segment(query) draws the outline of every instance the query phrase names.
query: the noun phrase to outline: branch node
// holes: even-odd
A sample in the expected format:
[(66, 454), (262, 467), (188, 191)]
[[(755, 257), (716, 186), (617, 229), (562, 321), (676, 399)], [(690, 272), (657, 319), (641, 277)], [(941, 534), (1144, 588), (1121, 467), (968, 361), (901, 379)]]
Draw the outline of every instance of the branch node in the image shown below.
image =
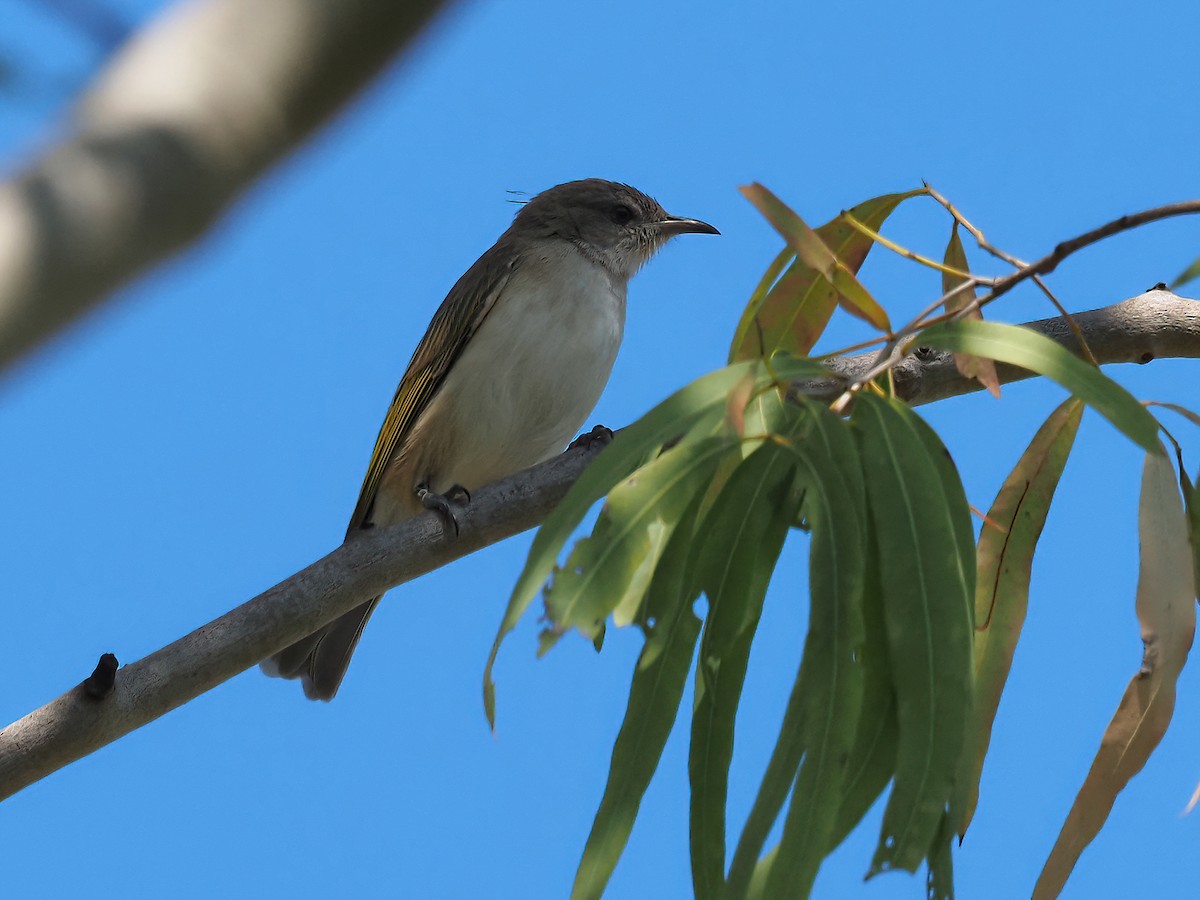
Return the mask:
[(107, 697), (112, 691), (115, 685), (115, 678), (119, 663), (117, 657), (112, 653), (103, 653), (100, 658), (92, 674), (82, 682), (81, 686), (86, 696), (95, 700), (101, 700)]

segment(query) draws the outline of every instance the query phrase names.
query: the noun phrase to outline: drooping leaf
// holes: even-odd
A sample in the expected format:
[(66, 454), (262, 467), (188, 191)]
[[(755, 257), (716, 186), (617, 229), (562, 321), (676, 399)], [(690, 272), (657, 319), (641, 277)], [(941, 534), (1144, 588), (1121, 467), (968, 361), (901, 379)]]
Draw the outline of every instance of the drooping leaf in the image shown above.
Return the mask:
[(865, 639), (861, 654), (864, 677), (863, 698), (857, 731), (848, 762), (841, 806), (831, 834), (830, 851), (841, 844), (872, 806), (891, 780), (895, 770), (899, 728), (883, 611), (883, 588), (880, 578), (878, 555), (873, 536), (869, 531), (864, 576), (865, 580), (863, 606)]
[(632, 587), (644, 592), (656, 560), (651, 554), (663, 550), (666, 540), (695, 496), (706, 491), (718, 464), (740, 445), (736, 437), (727, 433), (674, 446), (617, 485), (610, 493), (591, 535), (578, 541), (564, 566), (558, 570), (545, 592), (547, 615), (551, 624), (543, 633), (542, 652), (568, 629), (577, 629), (586, 637), (594, 640), (607, 617), (619, 605), (640, 602), (640, 597), (626, 597)]
[(855, 404), (853, 420), (859, 429), (874, 536), (878, 546), (886, 628), (896, 698), (899, 733), (893, 789), (885, 810), (882, 837), (872, 865), (872, 874), (895, 867), (914, 871), (929, 852), (952, 795), (965, 739), (971, 704), (974, 568), (965, 566), (961, 545), (971, 530), (969, 513), (956, 475), (952, 485), (943, 482), (954, 471), (947, 459), (933, 459), (927, 447), (926, 427), (909, 408), (897, 401), (864, 394)]
[(662, 554), (647, 593), (644, 621), (646, 641), (635, 668), (626, 715), (614, 745), (607, 784), (580, 862), (572, 891), (574, 900), (600, 897), (627, 842), (642, 799), (656, 769), (679, 708), (701, 626), (691, 609), (698, 594), (691, 561), (698, 543), (695, 528), (699, 499), (695, 500), (678, 525)]
[(831, 848), (831, 835), (843, 801), (843, 789), (860, 716), (865, 681), (861, 657), (864, 641), (863, 597), (867, 527), (862, 469), (848, 423), (823, 408), (813, 414), (818, 427), (809, 439), (793, 442), (807, 499), (812, 535), (810, 563), (810, 617), (800, 677), (806, 711), (804, 757), (795, 781), (778, 854), (767, 883), (767, 897), (807, 896), (820, 864)]
[(1187, 537), (1188, 526), (1173, 467), (1162, 451), (1146, 454), (1139, 507), (1140, 556), (1136, 606), (1144, 645), (1142, 668), (1132, 678), (1116, 712), (1105, 733), (1098, 752), (1035, 887), (1033, 898), (1057, 897), (1079, 857), (1104, 824), (1118, 794), (1145, 763), (1167, 729), (1173, 711), (1177, 680), (1191, 646), (1195, 627), (1194, 559)]
[(1115, 426), (1149, 453), (1164, 453), (1158, 440), (1158, 424), (1149, 411), (1121, 386), (1094, 367), (1076, 357), (1052, 339), (1024, 327), (984, 321), (949, 321), (932, 326), (920, 333), (920, 344), (948, 350), (971, 353), (1028, 369), (1057, 382), (1103, 415)]
[[(833, 846), (827, 835), (840, 798), (839, 777), (846, 772), (846, 749), (854, 735), (862, 681), (854, 656), (862, 642), (861, 602), (854, 594), (862, 588), (860, 573), (865, 567), (865, 490), (853, 440), (844, 421), (815, 405), (809, 409), (814, 428), (793, 445), (802, 463), (806, 502), (813, 513), (813, 540), (810, 556), (810, 628), (800, 669), (791, 692), (777, 741), (734, 854), (725, 897), (761, 897), (785, 884), (789, 896), (804, 894), (803, 878)], [(785, 834), (783, 858), (774, 850), (761, 860), (756, 859), (793, 786), (797, 789)], [(769, 880), (773, 860), (789, 869)], [(802, 756), (809, 768), (797, 785)], [(830, 778), (828, 784), (820, 783), (822, 773)]]
[(951, 814), (947, 813), (943, 817), (933, 844), (927, 856), (928, 868), (926, 883), (926, 900), (954, 900), (953, 869), (951, 842), (954, 832)]
[(512, 594), (486, 663), (484, 677), (484, 703), (489, 725), (495, 728), (495, 689), (491, 674), (501, 642), (515, 627), (552, 572), (561, 549), (596, 501), (661, 449), (664, 444), (694, 431), (702, 435), (709, 434), (722, 416), (729, 392), (747, 372), (754, 371), (758, 364), (753, 362), (732, 365), (704, 376), (672, 395), (636, 422), (616, 434), (612, 443), (587, 468), (538, 530), (524, 568)]
[[(719, 896), (724, 882), (726, 793), (733, 746), (733, 729), (750, 650), (768, 584), (788, 530), (797, 513), (799, 497), (794, 485), (795, 458), (775, 442), (763, 443), (730, 477), (706, 518), (702, 549), (697, 567), (699, 583), (710, 601), (698, 661), (689, 758), (691, 837), (693, 880), (697, 897)], [(802, 427), (804, 417), (796, 411), (789, 433)]]
[(1200, 414), (1181, 405), (1168, 402), (1158, 401), (1147, 401), (1146, 406), (1155, 406), (1168, 409), (1184, 417), (1194, 425), (1200, 427)]
[[(1000, 384), (993, 360), (959, 352), (954, 354), (955, 367), (964, 377), (977, 379), (994, 397), (1000, 398)], [(962, 271), (969, 271), (969, 266), (958, 230), (958, 221), (954, 220), (952, 231), (944, 256), (944, 265)], [(976, 294), (974, 288), (967, 288), (950, 297), (944, 304), (948, 313), (962, 309), (975, 300)], [(968, 279), (943, 271), (942, 288), (944, 294), (948, 294)], [(982, 320), (982, 313), (978, 308), (965, 314), (965, 319)]]
[(967, 798), (963, 821), (954, 825), (962, 835), (967, 829), (977, 804), (980, 777), (1000, 699), (1011, 665), (1013, 655), (1025, 618), (1034, 552), (1081, 419), (1083, 403), (1072, 397), (1059, 406), (1045, 421), (1005, 481), (989, 511), (979, 539), (974, 638), (975, 680), (974, 726), (968, 739), (966, 781)]
[[(825, 329), (838, 303), (837, 291), (829, 281), (802, 261), (794, 259), (795, 253), (789, 246), (768, 270), (747, 306), (735, 332), (729, 356), (730, 362), (761, 357), (768, 358), (777, 351), (786, 350), (798, 356), (808, 355)], [(844, 213), (816, 229), (818, 235), (850, 273), (857, 273), (875, 242), (848, 224)], [(850, 209), (850, 215), (877, 231), (900, 203), (909, 198), (924, 194), (924, 188), (904, 193), (888, 194), (865, 201)], [(780, 259), (792, 259), (785, 274), (776, 281)]]
[(756, 183), (740, 189), (796, 252), (797, 259), (815, 271), (837, 291), (838, 301), (846, 311), (885, 332), (890, 332), (890, 323), (884, 310), (858, 281), (854, 274), (844, 265), (817, 234), (803, 220), (768, 189)]

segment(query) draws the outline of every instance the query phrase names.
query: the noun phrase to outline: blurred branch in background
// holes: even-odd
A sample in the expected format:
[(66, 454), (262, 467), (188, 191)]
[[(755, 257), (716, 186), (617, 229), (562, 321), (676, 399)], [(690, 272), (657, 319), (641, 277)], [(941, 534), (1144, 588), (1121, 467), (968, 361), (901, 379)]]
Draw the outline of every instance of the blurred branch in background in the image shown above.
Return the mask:
[[(252, 181), (332, 115), (404, 48), (447, 0), (342, 0), (336, 4), (305, 0), (187, 0), (171, 8), (131, 38), (80, 99), (65, 138), (0, 187), (0, 369), (4, 369), (150, 265), (197, 240)], [(53, 4), (77, 15), (89, 3), (55, 0)]]
[[(461, 536), (448, 539), (434, 515), (420, 516), (395, 526), (373, 529), (229, 613), (117, 672), (114, 689), (101, 700), (93, 699), (81, 685), (0, 731), (0, 799), (8, 797), (52, 772), (146, 724), (234, 676), (367, 599), (486, 546), (541, 523), (601, 449), (576, 449), (478, 491), (460, 514)], [(1180, 297), (1167, 290), (1154, 289), (1134, 298), (1073, 317), (1100, 363), (1147, 362), (1160, 357), (1200, 358), (1200, 302)], [(917, 352), (895, 368), (897, 393), (914, 405), (981, 390), (980, 382), (957, 371), (950, 353)], [(1081, 354), (1077, 339), (1060, 318), (1028, 323), (1028, 327)], [(829, 367), (851, 380), (875, 363), (876, 352), (827, 360)], [(797, 391), (830, 401), (843, 391), (846, 382), (832, 376), (826, 381), (797, 383)], [(999, 380), (1005, 383), (1032, 377), (1027, 370), (998, 365)], [(80, 661), (81, 672), (87, 672), (93, 661)]]

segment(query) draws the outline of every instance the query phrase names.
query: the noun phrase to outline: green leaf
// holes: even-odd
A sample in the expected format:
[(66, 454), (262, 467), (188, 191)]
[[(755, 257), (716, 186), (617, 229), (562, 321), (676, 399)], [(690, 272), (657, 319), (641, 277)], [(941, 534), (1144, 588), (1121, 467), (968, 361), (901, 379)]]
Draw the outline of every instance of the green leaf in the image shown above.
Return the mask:
[(965, 567), (961, 545), (971, 525), (960, 484), (947, 459), (930, 455), (926, 427), (911, 410), (897, 401), (864, 395), (854, 405), (853, 420), (860, 430), (863, 462), (884, 593), (884, 614), (900, 730), (893, 790), (884, 815), (883, 831), (870, 874), (897, 866), (914, 872), (929, 850), (952, 794), (971, 708), (973, 566)]
[(700, 622), (692, 611), (692, 603), (698, 597), (691, 560), (696, 548), (695, 525), (699, 503), (697, 497), (668, 542), (649, 586), (644, 619), (646, 642), (636, 664), (625, 717), (613, 749), (607, 784), (583, 853), (572, 890), (574, 900), (600, 897), (628, 840), (644, 794), (657, 767), (677, 715), (700, 630)]
[(800, 677), (806, 710), (804, 758), (797, 775), (777, 857), (768, 880), (768, 896), (807, 896), (822, 860), (830, 850), (832, 830), (843, 799), (843, 787), (860, 716), (864, 682), (861, 654), (864, 642), (863, 598), (867, 527), (862, 469), (848, 423), (823, 408), (814, 413), (820, 435), (791, 444), (799, 461), (812, 528), (810, 571), (810, 619)]
[[(837, 290), (813, 268), (794, 258), (795, 252), (788, 246), (771, 266), (747, 305), (735, 332), (729, 355), (729, 362), (769, 356), (784, 349), (802, 357), (810, 352), (827, 326), (838, 302)], [(848, 225), (844, 213), (816, 229), (818, 236), (850, 272), (857, 273), (874, 244), (870, 238)], [(903, 200), (926, 193), (923, 189), (885, 195), (868, 200), (854, 207), (849, 214), (878, 232), (891, 213)], [(782, 259), (793, 259), (785, 274), (779, 280), (776, 265)]]
[(847, 766), (841, 806), (831, 832), (829, 850), (841, 844), (872, 806), (891, 780), (895, 770), (899, 731), (883, 609), (883, 589), (880, 579), (878, 553), (873, 534), (869, 533), (864, 574), (863, 612), (865, 640), (860, 656), (863, 668), (863, 698), (857, 730)]
[(652, 553), (660, 550), (693, 498), (706, 490), (719, 463), (741, 444), (733, 434), (724, 434), (674, 446), (612, 489), (591, 535), (577, 542), (565, 565), (557, 571), (545, 592), (547, 615), (552, 625), (543, 632), (542, 652), (568, 629), (575, 628), (589, 639), (595, 639), (609, 614), (620, 604), (631, 602), (627, 594), (633, 585), (644, 587), (656, 561)]
[(756, 371), (757, 363), (743, 363), (726, 367), (704, 376), (677, 392), (633, 424), (617, 433), (612, 443), (585, 470), (563, 499), (538, 530), (524, 568), (512, 594), (486, 663), (484, 677), (484, 703), (489, 725), (495, 728), (495, 689), (491, 674), (502, 641), (515, 627), (553, 570), (558, 554), (595, 502), (662, 448), (665, 443), (693, 432), (708, 434), (721, 417), (726, 396), (746, 373)]
[(1035, 550), (1082, 417), (1083, 403), (1073, 397), (1058, 407), (1040, 428), (1002, 486), (986, 517), (979, 540), (975, 605), (975, 685), (974, 726), (968, 740), (964, 785), (967, 792), (963, 821), (954, 824), (960, 835), (965, 833), (976, 808), (980, 779), (1000, 698), (1009, 673), (1015, 648), (1026, 616), (1030, 578)]
[(797, 259), (815, 271), (837, 291), (839, 302), (846, 311), (885, 332), (890, 333), (891, 327), (886, 313), (882, 308), (858, 281), (854, 274), (843, 264), (818, 235), (803, 220), (768, 189), (756, 183), (740, 188), (741, 192), (753, 203), (796, 253)]
[(1121, 431), (1148, 452), (1164, 453), (1158, 439), (1158, 424), (1149, 411), (1121, 386), (1094, 367), (1076, 357), (1052, 339), (1024, 327), (983, 321), (949, 321), (932, 326), (919, 334), (921, 345), (978, 355), (1024, 368), (1054, 380), (1104, 416)]
[[(858, 652), (864, 679), (846, 661), (847, 645), (863, 640), (852, 593), (861, 586), (856, 573), (870, 570), (870, 559), (865, 544), (865, 490), (856, 448), (845, 422), (814, 404), (809, 410), (815, 427), (794, 448), (806, 460), (801, 484), (818, 486), (808, 503), (816, 509), (810, 567), (812, 624), (800, 668), (787, 705), (777, 741), (732, 859), (726, 897), (761, 896), (767, 887), (768, 871), (778, 856), (775, 850), (755, 863), (795, 781), (805, 751), (812, 749), (798, 800), (793, 800), (788, 848), (793, 866), (783, 877), (795, 893), (803, 893), (792, 878), (802, 874), (835, 845), (828, 839), (824, 848), (811, 844), (829, 826), (828, 797), (813, 794), (813, 782), (856, 733), (855, 685), (863, 682), (869, 671), (864, 655), (866, 644)], [(839, 705), (847, 720), (829, 722), (830, 710)], [(815, 814), (810, 824), (801, 822), (807, 803)], [(841, 556), (833, 570), (828, 567), (833, 554)], [(839, 792), (836, 779), (828, 786), (831, 793)], [(843, 772), (849, 769), (843, 762), (833, 767)], [(856, 530), (861, 539), (857, 543), (849, 537)], [(831, 621), (835, 627), (832, 641), (829, 634)]]
[[(795, 460), (790, 452), (776, 443), (765, 442), (734, 471), (705, 520), (703, 546), (698, 565), (698, 579), (710, 602), (698, 662), (689, 759), (692, 876), (697, 897), (718, 896), (723, 886), (725, 854), (725, 812), (728, 776), (733, 747), (734, 725), (751, 646), (769, 582), (789, 527), (799, 511), (800, 496), (793, 487)], [(795, 433), (802, 427), (806, 416), (792, 406), (792, 420), (785, 433)]]
[(1200, 276), (1200, 257), (1193, 262), (1171, 282), (1170, 287), (1172, 290), (1176, 289)]
[(954, 900), (953, 871), (951, 847), (951, 841), (954, 831), (950, 814), (945, 814), (942, 818), (938, 831), (928, 855), (928, 867), (926, 893), (927, 900)]

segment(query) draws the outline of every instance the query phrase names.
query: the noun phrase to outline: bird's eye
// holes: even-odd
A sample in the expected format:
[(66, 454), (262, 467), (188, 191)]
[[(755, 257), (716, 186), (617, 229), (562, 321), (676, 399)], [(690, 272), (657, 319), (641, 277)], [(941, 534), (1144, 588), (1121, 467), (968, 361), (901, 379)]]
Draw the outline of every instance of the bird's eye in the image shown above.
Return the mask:
[(635, 216), (634, 210), (627, 204), (622, 203), (613, 207), (610, 214), (612, 219), (615, 224), (623, 226), (629, 224)]

